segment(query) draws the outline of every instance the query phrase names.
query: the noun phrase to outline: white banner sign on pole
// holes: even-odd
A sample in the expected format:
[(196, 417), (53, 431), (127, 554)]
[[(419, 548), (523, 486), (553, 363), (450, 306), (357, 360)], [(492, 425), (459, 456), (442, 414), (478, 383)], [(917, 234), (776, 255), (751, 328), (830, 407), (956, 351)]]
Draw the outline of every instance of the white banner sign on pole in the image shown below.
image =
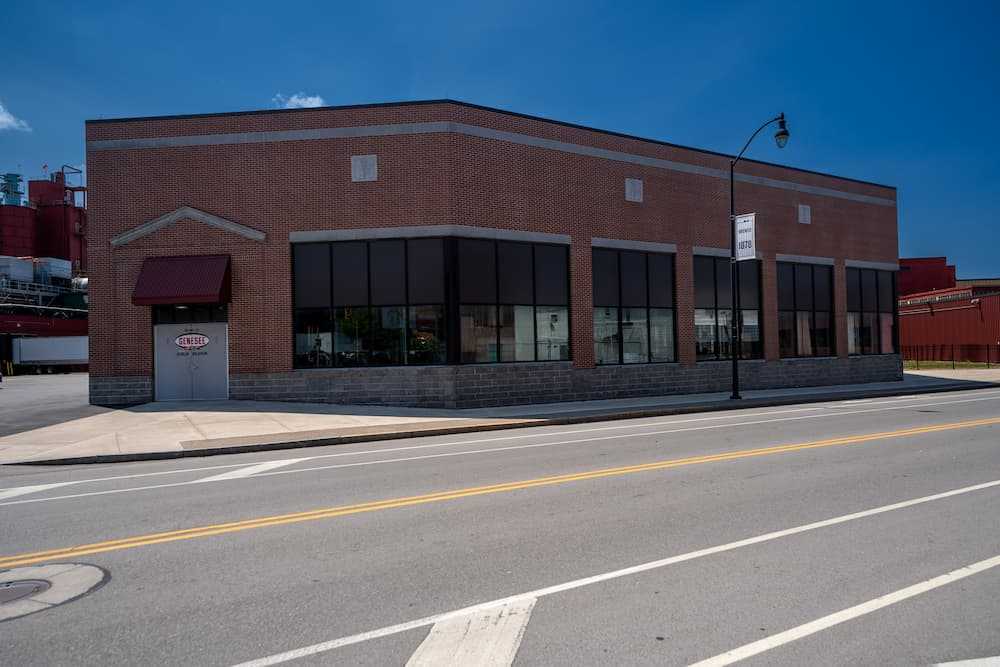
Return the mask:
[(740, 215), (735, 217), (736, 230), (736, 257), (737, 261), (756, 259), (755, 224), (755, 213)]

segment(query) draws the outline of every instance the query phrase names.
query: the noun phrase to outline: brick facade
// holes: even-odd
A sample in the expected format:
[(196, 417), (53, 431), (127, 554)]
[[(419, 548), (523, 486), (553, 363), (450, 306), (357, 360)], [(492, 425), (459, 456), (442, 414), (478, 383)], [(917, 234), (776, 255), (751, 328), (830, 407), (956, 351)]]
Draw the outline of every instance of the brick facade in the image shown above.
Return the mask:
[[(130, 392), (147, 397), (152, 394), (152, 331), (149, 308), (132, 305), (131, 296), (142, 260), (147, 256), (226, 253), (232, 256), (233, 299), (229, 309), (231, 394), (235, 398), (286, 398), (403, 404), (487, 404), (680, 391), (726, 383), (727, 365), (694, 361), (692, 255), (698, 247), (729, 247), (728, 189), (726, 156), (457, 103), (443, 102), (87, 122), (92, 402), (107, 403)], [(572, 363), (393, 369), (293, 370), (290, 234), (296, 232), (455, 224), (570, 236)], [(894, 188), (745, 160), (736, 186), (737, 210), (758, 212), (757, 242), (762, 255), (762, 308), (765, 362), (746, 363), (746, 386), (784, 386), (900, 377), (898, 358), (847, 358), (845, 264), (854, 261), (894, 265), (898, 258), (896, 196)], [(594, 368), (591, 256), (592, 238), (675, 244), (678, 364)], [(837, 359), (778, 362), (775, 262), (782, 254), (834, 259)], [(183, 206), (189, 206), (265, 233), (263, 242), (187, 219), (119, 246), (111, 239)], [(351, 155), (378, 155), (378, 180), (351, 182)], [(643, 179), (643, 202), (625, 201), (625, 178)], [(423, 388), (410, 398), (394, 382), (409, 376)], [(811, 206), (811, 225), (798, 224), (799, 204)], [(309, 133), (355, 128), (332, 138), (310, 138)], [(622, 387), (602, 388), (622, 377)], [(509, 379), (523, 389), (504, 389)], [(489, 378), (485, 389), (474, 378)]]

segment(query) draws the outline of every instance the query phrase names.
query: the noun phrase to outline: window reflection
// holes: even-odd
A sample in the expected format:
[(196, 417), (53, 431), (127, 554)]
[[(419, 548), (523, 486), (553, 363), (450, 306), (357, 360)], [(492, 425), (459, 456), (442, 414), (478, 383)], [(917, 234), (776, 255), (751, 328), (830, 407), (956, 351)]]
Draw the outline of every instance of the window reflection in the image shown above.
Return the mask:
[(420, 305), (409, 307), (409, 337), (407, 346), (408, 356), (408, 362), (414, 364), (435, 364), (446, 363), (446, 341), (444, 307), (440, 305)]

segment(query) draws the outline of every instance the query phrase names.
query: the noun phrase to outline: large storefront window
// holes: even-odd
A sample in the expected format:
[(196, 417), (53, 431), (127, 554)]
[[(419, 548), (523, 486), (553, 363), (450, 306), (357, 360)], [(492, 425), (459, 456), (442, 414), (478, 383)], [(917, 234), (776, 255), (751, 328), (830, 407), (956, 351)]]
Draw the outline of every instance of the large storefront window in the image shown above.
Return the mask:
[(560, 246), (472, 239), (457, 239), (457, 247), (461, 333), (461, 361), (465, 363), (569, 360), (568, 263), (567, 248)]
[(867, 269), (847, 268), (846, 273), (847, 286), (848, 350), (850, 355), (890, 354), (896, 352), (896, 298), (895, 273), (888, 271)]
[(593, 264), (594, 334), (596, 363), (604, 364), (675, 362), (674, 286), (674, 264), (672, 255), (607, 249), (594, 249), (592, 253)]
[(549, 360), (569, 360), (568, 255), (565, 246), (499, 242), (488, 240), (427, 238), (295, 244), (293, 250), (295, 368)]
[[(696, 355), (698, 360), (713, 360), (731, 358), (732, 317), (731, 260), (727, 258), (703, 256), (694, 256), (695, 305), (695, 333)], [(746, 260), (736, 264), (739, 268), (742, 333), (740, 359), (763, 358), (763, 349), (760, 310), (760, 269), (758, 260)]]
[(834, 350), (832, 266), (788, 263), (777, 263), (777, 275), (779, 322), (779, 342), (780, 356), (784, 358), (793, 357), (833, 356)]

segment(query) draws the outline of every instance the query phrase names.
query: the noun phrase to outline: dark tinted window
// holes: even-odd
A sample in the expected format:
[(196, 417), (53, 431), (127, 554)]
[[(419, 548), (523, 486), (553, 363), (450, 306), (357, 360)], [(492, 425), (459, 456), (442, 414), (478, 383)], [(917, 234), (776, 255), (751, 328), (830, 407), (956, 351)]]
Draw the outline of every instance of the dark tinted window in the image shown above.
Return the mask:
[(826, 266), (813, 266), (815, 308), (819, 311), (828, 311), (832, 310), (832, 267)]
[(846, 271), (847, 293), (847, 311), (856, 312), (861, 310), (860, 279), (860, 270), (849, 267)]
[(568, 293), (567, 248), (556, 246), (537, 245), (534, 249), (535, 253), (535, 280), (536, 300), (539, 305), (566, 305), (568, 301)]
[(152, 314), (153, 324), (189, 324), (219, 322), (228, 322), (228, 304), (200, 304), (178, 305), (158, 305), (153, 307)]
[(714, 257), (696, 256), (693, 258), (694, 267), (695, 308), (715, 308), (715, 261)]
[(674, 274), (673, 265), (673, 256), (664, 254), (649, 254), (648, 259), (649, 290), (650, 306), (656, 308), (668, 308), (673, 307), (673, 278)]
[(619, 301), (618, 276), (618, 252), (611, 250), (594, 249), (593, 254), (593, 293), (595, 306), (617, 306)]
[(431, 304), (444, 302), (444, 244), (442, 239), (420, 239), (408, 241), (409, 300), (411, 304)]
[(760, 264), (758, 260), (746, 260), (738, 263), (740, 271), (740, 297), (742, 309), (758, 309), (760, 297), (759, 283), (760, 277)]
[(796, 308), (799, 310), (811, 310), (813, 307), (813, 291), (812, 266), (805, 264), (796, 264), (795, 269)]
[(527, 244), (499, 242), (497, 246), (499, 281), (499, 302), (506, 304), (533, 304), (533, 283), (532, 246)]
[(647, 305), (646, 283), (646, 255), (638, 252), (621, 252), (620, 259), (622, 305), (628, 307), (638, 307)]
[(313, 307), (330, 307), (330, 262), (329, 245), (325, 244), (297, 244), (293, 246), (294, 282), (294, 300), (296, 308)]
[(495, 247), (493, 241), (464, 239), (459, 239), (458, 244), (459, 282), (460, 301), (467, 303), (496, 303), (497, 296), (496, 283)]
[(867, 269), (861, 271), (862, 291), (862, 310), (866, 312), (873, 312), (877, 310), (877, 294), (876, 271)]
[(363, 242), (332, 243), (333, 301), (335, 306), (367, 305), (368, 297), (367, 244)]
[(389, 240), (385, 241), (375, 241), (370, 244), (371, 279), (371, 302), (375, 305), (397, 305), (406, 303), (405, 286), (405, 250), (404, 241), (398, 240)]
[(729, 259), (721, 258), (715, 258), (716, 271), (717, 307), (727, 309), (732, 308), (732, 284), (731, 263)]
[(886, 271), (878, 271), (878, 289), (879, 311), (889, 313), (893, 312), (895, 297), (894, 299), (893, 273)]
[(795, 296), (794, 283), (795, 265), (786, 263), (778, 263), (777, 269), (778, 305), (779, 310), (786, 310), (790, 311), (795, 309)]

